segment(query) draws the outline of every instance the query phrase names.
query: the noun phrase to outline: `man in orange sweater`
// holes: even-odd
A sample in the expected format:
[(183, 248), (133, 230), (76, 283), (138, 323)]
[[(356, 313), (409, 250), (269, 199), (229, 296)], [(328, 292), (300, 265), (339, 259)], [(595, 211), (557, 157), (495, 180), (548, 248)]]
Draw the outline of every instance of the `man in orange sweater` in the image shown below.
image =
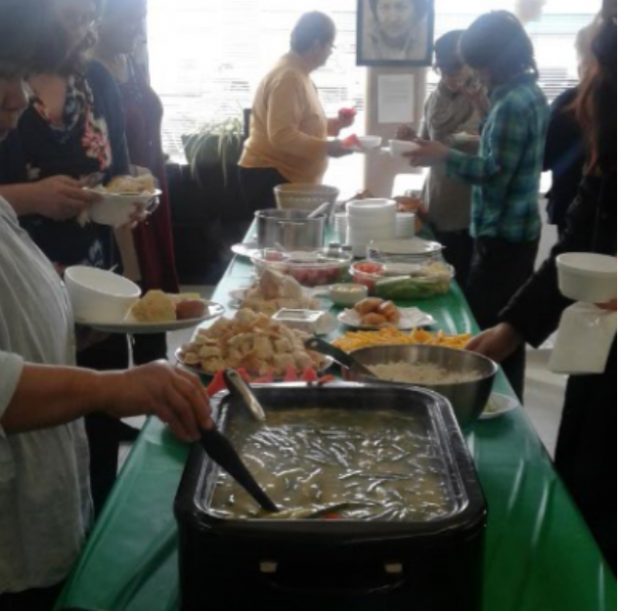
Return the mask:
[(338, 118), (328, 119), (321, 104), (316, 87), (311, 78), (312, 73), (325, 65), (332, 54), (337, 33), (335, 24), (331, 18), (323, 13), (313, 12), (303, 16), (293, 31), (290, 52), (282, 58), (259, 86), (254, 103), (251, 130), (240, 164), (240, 179), (245, 199), (250, 211), (275, 207), (274, 187), (287, 183), (305, 183), (320, 184), (327, 169), (329, 157), (342, 157), (350, 153), (339, 140), (328, 141), (329, 136), (338, 136), (341, 130), (353, 124), (353, 116), (342, 113)]

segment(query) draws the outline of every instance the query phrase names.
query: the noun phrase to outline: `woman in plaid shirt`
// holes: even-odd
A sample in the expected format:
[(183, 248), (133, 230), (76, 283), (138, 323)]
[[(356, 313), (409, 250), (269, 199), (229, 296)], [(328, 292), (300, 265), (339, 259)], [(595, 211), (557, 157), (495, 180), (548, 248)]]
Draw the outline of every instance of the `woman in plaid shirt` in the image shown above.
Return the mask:
[[(432, 166), (445, 163), (448, 176), (459, 179), (473, 186), (473, 198), (471, 231), (475, 242), (475, 251), (466, 292), (479, 325), (484, 329), (498, 323), (500, 313), (512, 297), (534, 272), (542, 228), (542, 222), (539, 205), (540, 184), (550, 112), (547, 100), (537, 82), (539, 77), (533, 44), (519, 20), (510, 12), (500, 11), (481, 16), (463, 36), (461, 48), (464, 61), (477, 72), (480, 80), (490, 91), (490, 101), (482, 87), (470, 94), (484, 118), (482, 140), (478, 156), (468, 155), (437, 142), (418, 140), (419, 150), (410, 155), (413, 166)], [(504, 366), (517, 394), (523, 397), (525, 373), (525, 351), (521, 350)]]

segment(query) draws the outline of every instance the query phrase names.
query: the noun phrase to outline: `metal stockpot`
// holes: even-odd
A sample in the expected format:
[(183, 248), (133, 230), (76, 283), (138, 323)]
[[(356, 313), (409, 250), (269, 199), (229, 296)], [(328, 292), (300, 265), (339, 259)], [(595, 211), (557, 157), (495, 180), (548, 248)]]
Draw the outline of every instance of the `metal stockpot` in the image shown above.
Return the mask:
[(302, 249), (323, 248), (325, 241), (325, 235), (328, 216), (324, 214), (312, 219), (308, 219), (308, 213), (304, 211), (270, 209), (256, 212), (258, 231), (258, 243), (260, 248), (277, 248), (282, 247), (286, 250), (291, 251)]

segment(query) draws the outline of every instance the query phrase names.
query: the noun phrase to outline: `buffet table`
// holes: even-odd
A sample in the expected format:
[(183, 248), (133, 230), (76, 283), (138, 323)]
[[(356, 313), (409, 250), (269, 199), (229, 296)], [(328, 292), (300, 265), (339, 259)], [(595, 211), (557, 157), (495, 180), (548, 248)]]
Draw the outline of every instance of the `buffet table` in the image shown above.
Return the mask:
[[(617, 610), (617, 589), (615, 579), (608, 569), (591, 536), (554, 470), (552, 463), (523, 409), (496, 420), (480, 422), (467, 437), (490, 508), (487, 542), (484, 599), (483, 610)], [(93, 532), (83, 556), (56, 610), (179, 610), (176, 525), (173, 513), (173, 504), (189, 450), (175, 441), (158, 421), (151, 419), (136, 443), (103, 516)], [(460, 290), (455, 285), (447, 296), (416, 305), (432, 314), (445, 332), (457, 334), (476, 331), (470, 311)], [(250, 262), (234, 261), (214, 296), (215, 301), (228, 304), (230, 290), (249, 285)], [(497, 392), (514, 395), (502, 374), (497, 380)], [(222, 602), (214, 602), (215, 608), (226, 609)], [(205, 593), (210, 589), (205, 575)]]

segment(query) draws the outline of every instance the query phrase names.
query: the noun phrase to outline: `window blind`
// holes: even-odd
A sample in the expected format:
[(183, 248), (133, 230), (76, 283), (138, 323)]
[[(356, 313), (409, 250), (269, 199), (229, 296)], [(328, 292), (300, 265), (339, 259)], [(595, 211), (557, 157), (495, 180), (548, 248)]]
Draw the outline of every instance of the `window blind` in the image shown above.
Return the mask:
[[(327, 111), (335, 114), (343, 105), (354, 105), (363, 112), (367, 69), (356, 67), (357, 0), (150, 0), (149, 27), (149, 56), (153, 85), (161, 96), (165, 106), (164, 143), (166, 151), (174, 158), (184, 158), (181, 136), (207, 122), (241, 114), (243, 109), (251, 106), (255, 87), (277, 59), (287, 51), (291, 29), (302, 13), (311, 10), (321, 10), (333, 15), (340, 32), (335, 53), (327, 66), (316, 74), (315, 79)], [(592, 21), (599, 4), (598, 0), (548, 0), (543, 19), (527, 26), (535, 42), (542, 75), (541, 82), (550, 100), (554, 99), (560, 92), (576, 83), (576, 58), (574, 43), (577, 31)], [(467, 28), (478, 15), (490, 10), (513, 9), (515, 0), (437, 0), (437, 36), (457, 28)], [(431, 74), (430, 87), (436, 81)]]
[[(540, 83), (550, 102), (568, 88), (573, 87), (578, 83), (577, 65), (576, 38), (578, 31), (592, 23), (601, 5), (598, 0), (547, 0), (542, 18), (526, 25), (528, 32), (534, 41), (541, 77)], [(437, 37), (455, 29), (465, 29), (480, 15), (491, 10), (514, 10), (517, 0), (437, 0)], [(434, 88), (439, 80), (433, 72), (429, 79), (429, 89)]]
[(328, 65), (313, 77), (327, 111), (336, 114), (341, 107), (348, 105), (363, 110), (366, 70), (356, 67), (356, 0), (151, 0), (149, 18), (149, 59), (153, 85), (161, 96), (165, 107), (164, 139), (166, 151), (173, 157), (183, 157), (181, 136), (207, 122), (241, 114), (243, 109), (251, 107), (255, 88), (266, 73), (278, 59), (288, 51), (291, 32), (300, 15), (309, 10), (320, 10), (330, 13), (337, 23), (339, 31), (336, 50)]

